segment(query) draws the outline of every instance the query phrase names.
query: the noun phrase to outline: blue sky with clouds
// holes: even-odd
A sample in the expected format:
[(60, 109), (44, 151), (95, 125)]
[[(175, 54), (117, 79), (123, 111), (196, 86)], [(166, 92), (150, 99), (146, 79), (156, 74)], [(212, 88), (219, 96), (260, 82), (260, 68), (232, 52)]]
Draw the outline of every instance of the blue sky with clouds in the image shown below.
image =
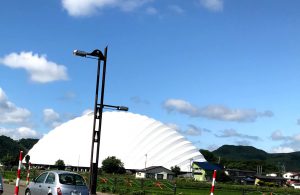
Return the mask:
[(31, 137), (40, 137), (58, 125), (82, 114), (93, 107), (95, 84), (96, 61), (72, 56), (73, 49), (91, 51), (97, 48), (103, 50), (108, 44), (108, 54), (105, 104), (124, 105), (129, 107), (131, 112), (146, 115), (174, 127), (199, 148), (213, 150), (224, 144), (251, 145), (269, 152), (291, 152), (300, 150), (300, 94), (298, 90), (300, 83), (300, 2), (296, 0), (244, 0), (163, 0), (66, 0), (44, 1), (32, 0), (27, 2), (12, 0), (3, 2), (0, 8), (0, 134), (7, 135), (15, 139)]

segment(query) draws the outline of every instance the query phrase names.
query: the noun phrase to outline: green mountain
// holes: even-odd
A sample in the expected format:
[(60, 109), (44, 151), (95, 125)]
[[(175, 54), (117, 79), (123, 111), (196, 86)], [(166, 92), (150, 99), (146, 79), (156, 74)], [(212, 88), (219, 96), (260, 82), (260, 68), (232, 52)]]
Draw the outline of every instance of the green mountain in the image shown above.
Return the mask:
[(254, 167), (257, 165), (269, 166), (274, 168), (275, 166), (277, 169), (277, 171), (284, 168), (287, 171), (300, 171), (300, 152), (284, 153), (268, 153), (264, 151), (251, 146), (240, 146), (228, 145), (224, 145), (212, 152), (217, 158), (223, 159), (229, 165), (233, 166), (233, 162), (239, 162), (240, 164), (244, 163), (249, 162), (255, 165)]
[(28, 139), (14, 140), (9, 137), (2, 135), (0, 137), (0, 162), (5, 165), (10, 166), (16, 165), (18, 163), (19, 155), (19, 151), (22, 150), (23, 152), (23, 158), (27, 153), (33, 146), (35, 144), (38, 142), (38, 139)]

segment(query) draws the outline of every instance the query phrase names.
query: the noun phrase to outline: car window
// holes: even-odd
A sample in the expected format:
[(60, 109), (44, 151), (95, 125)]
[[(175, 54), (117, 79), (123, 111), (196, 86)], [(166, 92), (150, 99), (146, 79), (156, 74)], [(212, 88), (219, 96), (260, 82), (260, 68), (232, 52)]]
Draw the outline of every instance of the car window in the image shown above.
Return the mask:
[(85, 181), (84, 180), (80, 175), (67, 173), (64, 173), (59, 175), (59, 180), (61, 184), (72, 185), (79, 185), (77, 186), (85, 185)]
[(38, 177), (35, 181), (37, 183), (43, 183), (48, 173), (44, 173), (39, 176)]
[(83, 177), (79, 175), (75, 175), (75, 182), (77, 186), (85, 185), (85, 182), (83, 178), (81, 178)]
[(55, 182), (55, 174), (53, 173), (49, 173), (49, 174), (45, 182), (45, 183), (52, 184)]

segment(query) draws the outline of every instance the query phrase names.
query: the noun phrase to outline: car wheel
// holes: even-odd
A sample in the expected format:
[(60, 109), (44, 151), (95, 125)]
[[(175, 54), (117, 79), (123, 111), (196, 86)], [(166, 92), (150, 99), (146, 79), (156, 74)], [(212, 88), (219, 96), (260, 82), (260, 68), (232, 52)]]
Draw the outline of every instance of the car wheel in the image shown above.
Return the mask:
[(26, 189), (25, 195), (31, 195), (31, 193), (29, 189), (27, 191)]

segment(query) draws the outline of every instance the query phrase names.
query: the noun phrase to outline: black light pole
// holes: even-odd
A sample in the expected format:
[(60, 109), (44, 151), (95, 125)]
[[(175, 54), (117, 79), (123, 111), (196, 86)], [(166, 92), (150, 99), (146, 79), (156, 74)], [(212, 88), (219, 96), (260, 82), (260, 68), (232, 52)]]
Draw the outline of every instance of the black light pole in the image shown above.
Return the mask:
[[(93, 134), (92, 135), (91, 157), (90, 162), (90, 178), (89, 182), (90, 194), (92, 195), (96, 195), (98, 164), (99, 159), (100, 139), (102, 122), (102, 118), (103, 108), (105, 107), (114, 108), (118, 110), (128, 111), (128, 108), (123, 106), (117, 106), (107, 105), (103, 104), (104, 100), (105, 76), (106, 72), (107, 49), (107, 47), (106, 46), (104, 53), (104, 56), (101, 51), (97, 49), (90, 53), (84, 52), (85, 51), (74, 50), (73, 54), (78, 56), (85, 57), (89, 56), (98, 60), (97, 72), (96, 85), (96, 90), (94, 108)], [(100, 73), (101, 61), (103, 61), (102, 75), (101, 88), (100, 103), (98, 103), (98, 93), (99, 89)], [(95, 149), (96, 147), (96, 151), (95, 153)]]

